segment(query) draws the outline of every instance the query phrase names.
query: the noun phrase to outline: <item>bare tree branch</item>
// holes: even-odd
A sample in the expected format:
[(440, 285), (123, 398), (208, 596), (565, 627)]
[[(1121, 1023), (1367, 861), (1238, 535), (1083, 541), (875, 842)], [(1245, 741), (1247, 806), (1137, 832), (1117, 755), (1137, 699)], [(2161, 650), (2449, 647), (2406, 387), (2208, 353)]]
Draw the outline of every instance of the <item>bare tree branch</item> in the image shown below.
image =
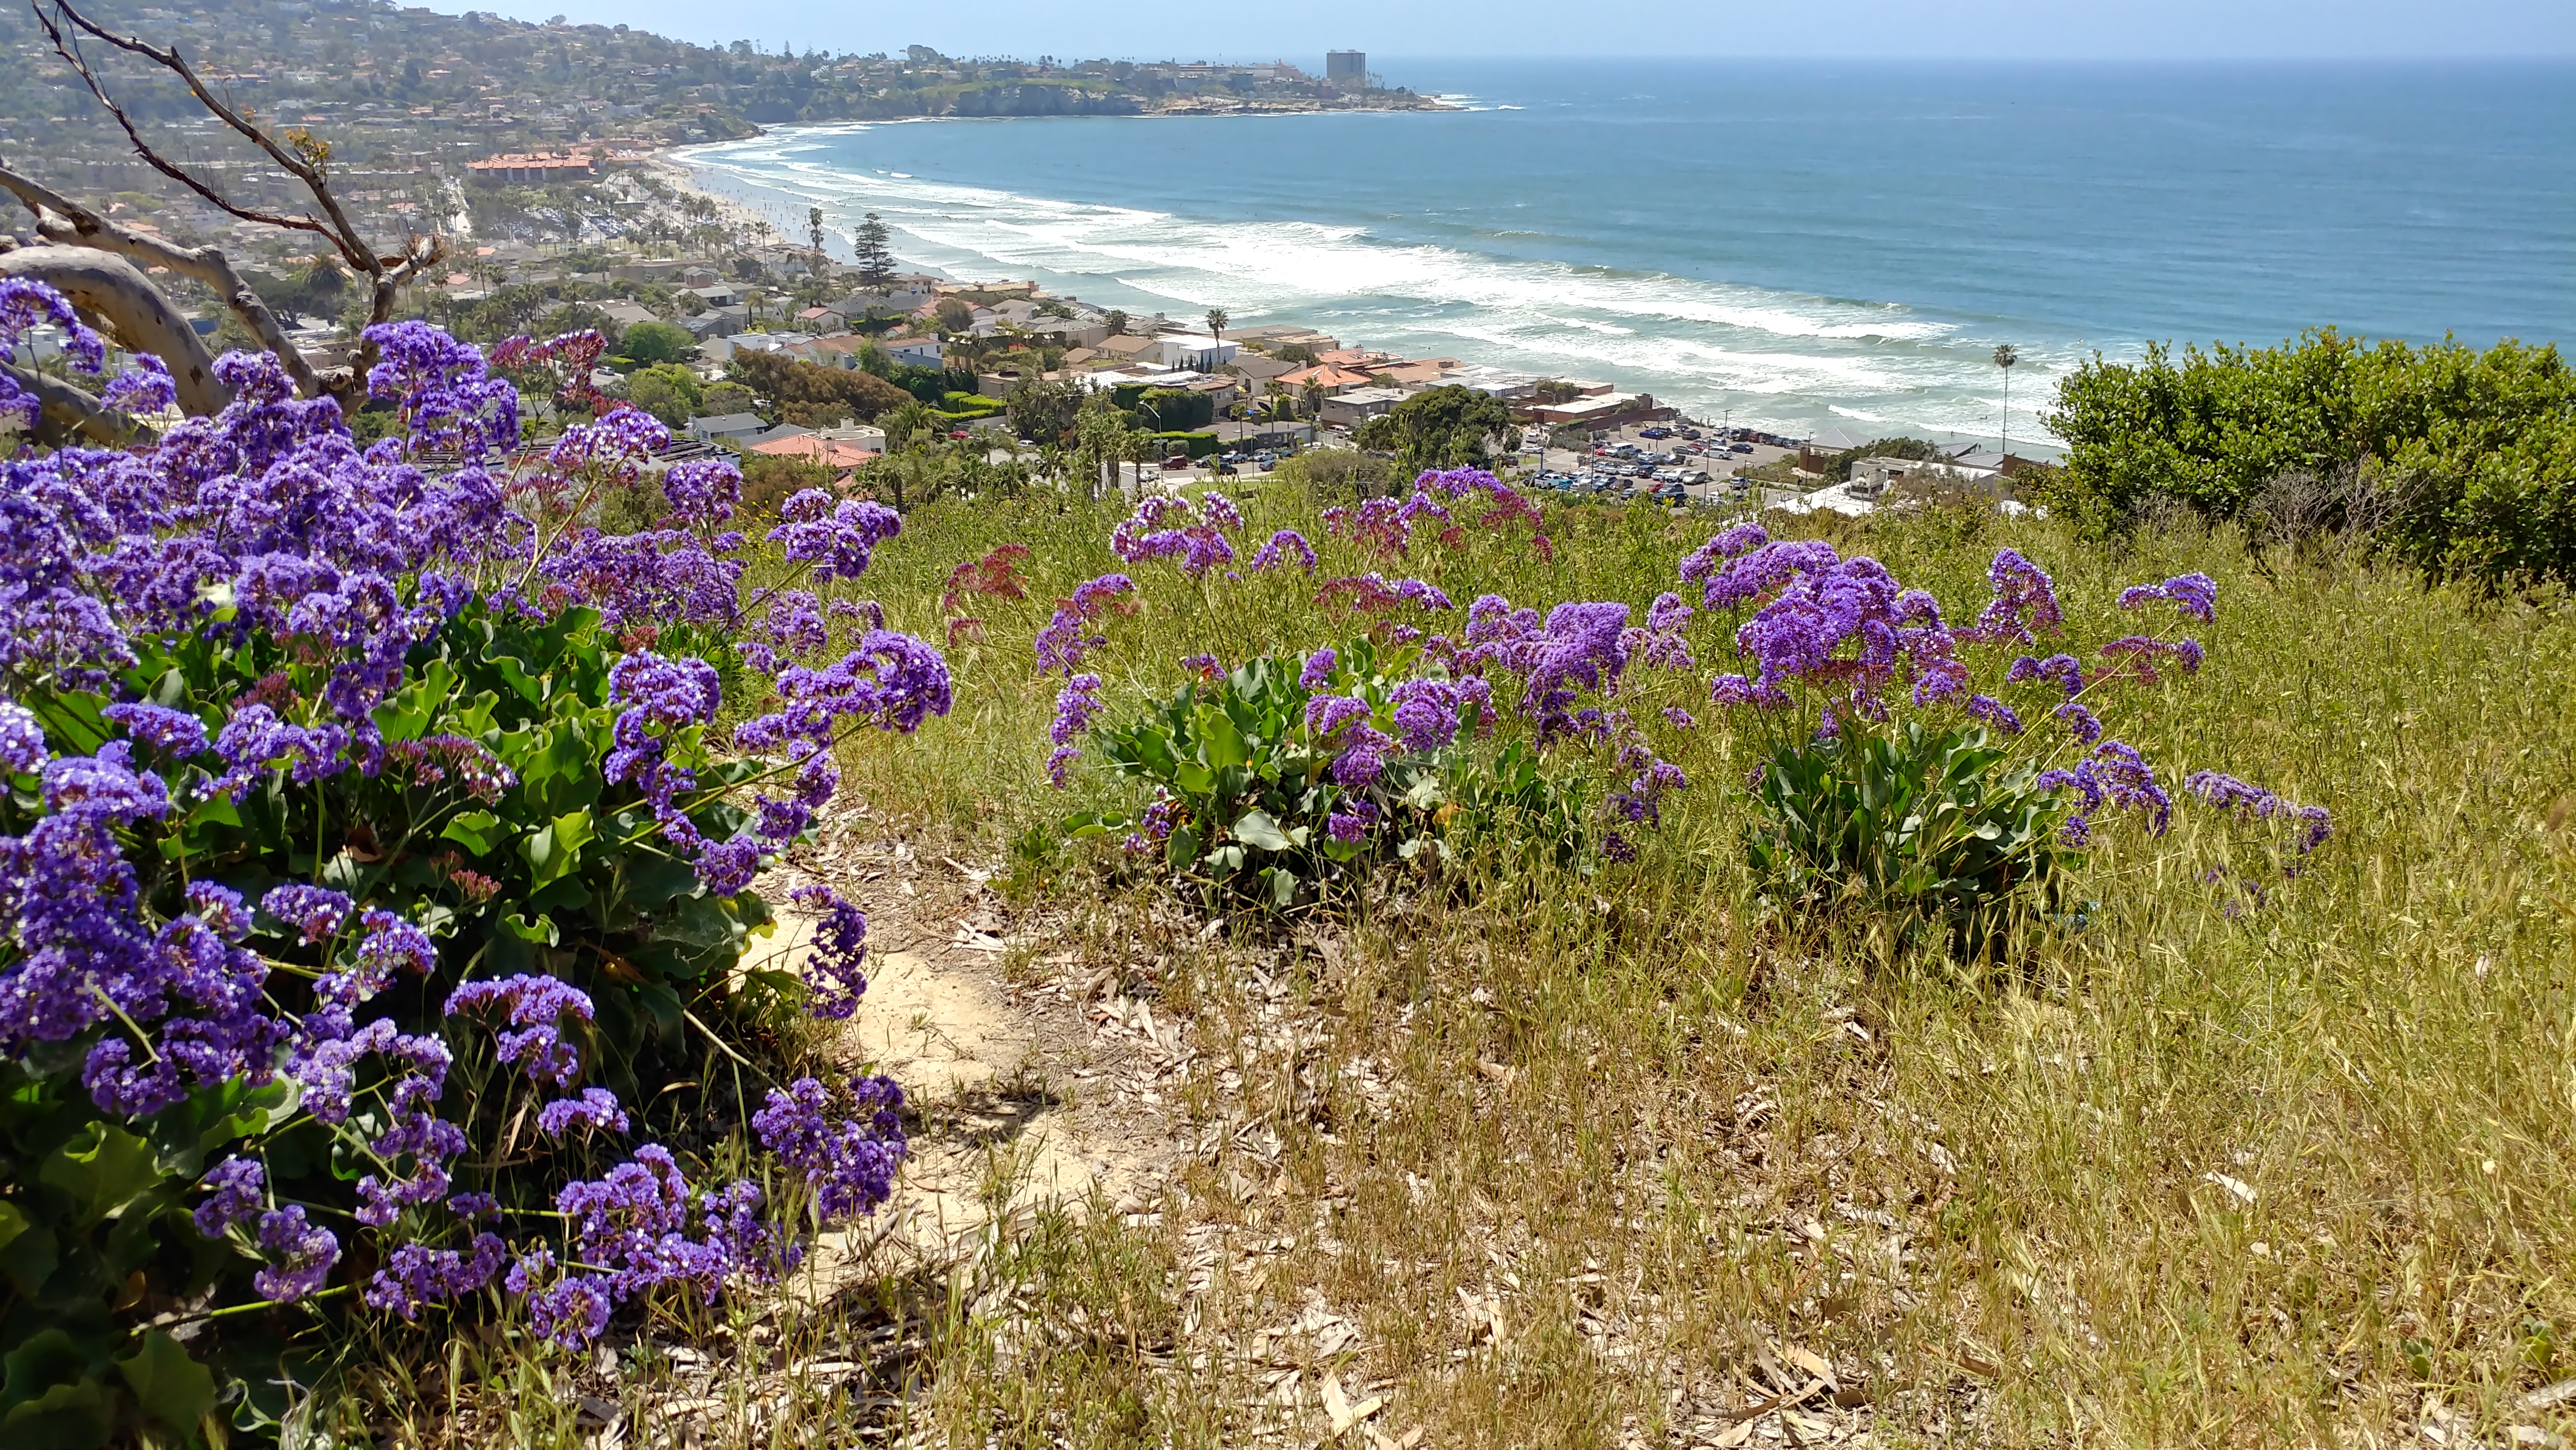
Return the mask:
[[(283, 144), (212, 91), (177, 51), (106, 30), (64, 0), (29, 0), (55, 50), (121, 126), (138, 157), (229, 214), (251, 222), (312, 233), (330, 244), (348, 266), (371, 282), (369, 323), (382, 323), (392, 314), (401, 287), (441, 260), (445, 242), (435, 235), (409, 237), (400, 253), (379, 254), (346, 213), (328, 184), (329, 147), (304, 133), (290, 130)], [(303, 183), (329, 221), (311, 216), (290, 216), (242, 206), (152, 148), (131, 118), (111, 96), (79, 48), (84, 34), (174, 72), (205, 109)], [(225, 266), (233, 285), (210, 281), (286, 366), (306, 395), (329, 393), (351, 404), (377, 354), (374, 345), (363, 341), (351, 366), (322, 370), (313, 368), (271, 322), (264, 331), (243, 312), (243, 299), (257, 300)], [(102, 219), (98, 237), (109, 236)], [(81, 245), (99, 245), (82, 235)], [(51, 203), (29, 202), (58, 211)]]
[[(275, 315), (215, 247), (184, 248), (109, 220), (5, 166), (0, 166), (0, 183), (34, 214), (39, 234), (50, 242), (112, 253), (144, 266), (162, 266), (204, 284), (218, 295), (262, 346), (278, 356), (301, 392), (309, 396), (324, 390), (313, 366), (287, 338)], [(192, 414), (215, 411), (229, 397), (218, 397), (202, 409), (191, 402), (180, 356), (162, 355), (181, 387), (181, 407)]]
[(32, 434), (38, 442), (58, 446), (83, 436), (104, 446), (119, 447), (129, 441), (137, 430), (132, 420), (87, 392), (59, 379), (0, 359), (0, 371), (38, 400), (42, 413)]
[(215, 377), (209, 352), (186, 319), (134, 264), (123, 257), (104, 250), (68, 245), (38, 245), (0, 253), (0, 276), (32, 278), (50, 284), (80, 311), (104, 323), (126, 349), (159, 357), (171, 375), (182, 411), (200, 416), (216, 412), (230, 400), (229, 390)]
[[(345, 250), (324, 223), (310, 216), (294, 217), (243, 207), (152, 149), (124, 109), (111, 97), (78, 48), (77, 42), (48, 14), (44, 0), (31, 0), (31, 8), (55, 49), (122, 128), (138, 156), (159, 171), (191, 189), (209, 203), (242, 220), (316, 234), (339, 250)], [(176, 69), (200, 101), (216, 116), (275, 156), (276, 149), (259, 130), (208, 91), (175, 52), (165, 52), (139, 41), (121, 39), (105, 32), (57, 0), (56, 7), (77, 29), (93, 33), (113, 44)], [(293, 167), (302, 163), (278, 158)]]

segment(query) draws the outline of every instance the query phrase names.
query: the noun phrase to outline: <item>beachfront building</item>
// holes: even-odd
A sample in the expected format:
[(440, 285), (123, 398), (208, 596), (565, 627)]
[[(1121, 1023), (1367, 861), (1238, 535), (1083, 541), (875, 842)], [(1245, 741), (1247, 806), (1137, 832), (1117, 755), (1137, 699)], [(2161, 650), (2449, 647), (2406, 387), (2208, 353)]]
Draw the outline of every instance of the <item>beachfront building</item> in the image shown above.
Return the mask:
[(1153, 361), (1168, 369), (1182, 369), (1202, 373), (1217, 373), (1241, 351), (1238, 344), (1202, 334), (1179, 333), (1162, 335), (1151, 339)]
[(1322, 401), (1319, 417), (1325, 425), (1343, 428), (1354, 428), (1363, 422), (1390, 412), (1409, 395), (1402, 390), (1390, 387), (1362, 387), (1327, 398)]
[(735, 441), (754, 438), (768, 430), (769, 425), (752, 412), (689, 418), (685, 431), (688, 437), (698, 442)]
[(1365, 89), (1367, 84), (1366, 53), (1356, 50), (1336, 50), (1326, 52), (1325, 80), (1336, 85)]

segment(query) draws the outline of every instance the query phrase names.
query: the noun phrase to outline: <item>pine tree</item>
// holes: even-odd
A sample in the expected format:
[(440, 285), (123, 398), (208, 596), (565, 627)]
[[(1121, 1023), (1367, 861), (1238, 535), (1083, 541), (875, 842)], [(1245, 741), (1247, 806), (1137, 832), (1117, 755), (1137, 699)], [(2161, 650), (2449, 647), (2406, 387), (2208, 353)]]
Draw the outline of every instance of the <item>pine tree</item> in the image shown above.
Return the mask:
[(871, 290), (890, 290), (895, 279), (895, 260), (889, 248), (889, 229), (876, 213), (867, 213), (852, 238), (859, 281), (862, 287)]

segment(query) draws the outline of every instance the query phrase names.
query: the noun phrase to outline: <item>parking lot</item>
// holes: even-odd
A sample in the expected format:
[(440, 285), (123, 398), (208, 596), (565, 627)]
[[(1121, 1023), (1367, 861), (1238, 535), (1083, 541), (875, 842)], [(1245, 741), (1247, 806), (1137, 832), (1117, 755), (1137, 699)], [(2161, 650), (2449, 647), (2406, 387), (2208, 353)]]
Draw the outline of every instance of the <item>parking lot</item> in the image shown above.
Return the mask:
[(1750, 439), (1748, 432), (1675, 423), (1628, 426), (1607, 434), (1591, 453), (1524, 445), (1521, 461), (1538, 469), (1533, 485), (1572, 496), (1617, 500), (1652, 494), (1672, 503), (1718, 506), (1745, 499), (1748, 485), (1737, 478), (1739, 470), (1758, 467), (1792, 455), (1795, 451)]

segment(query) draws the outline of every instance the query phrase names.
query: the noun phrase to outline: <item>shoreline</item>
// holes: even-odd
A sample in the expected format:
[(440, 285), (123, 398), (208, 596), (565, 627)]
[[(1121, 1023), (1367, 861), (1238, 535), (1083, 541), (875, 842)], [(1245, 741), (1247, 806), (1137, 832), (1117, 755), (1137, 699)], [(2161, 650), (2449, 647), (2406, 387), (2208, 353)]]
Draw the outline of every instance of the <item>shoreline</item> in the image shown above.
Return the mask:
[[(1731, 409), (1663, 394), (1657, 382), (1577, 354), (1548, 353), (1539, 368), (1516, 363), (1505, 370), (1554, 377), (1599, 379), (1622, 393), (1650, 393), (1689, 416), (1706, 413), (1709, 426), (1721, 426), (1728, 412), (1747, 418), (1742, 426), (1787, 436), (1813, 437), (1839, 432), (1856, 436), (1915, 436), (1946, 446), (1974, 447), (1991, 444), (1995, 435), (1919, 422), (1875, 420), (1860, 411), (1865, 401), (1847, 396), (1794, 395), (1812, 406), (1773, 416), (1739, 403)], [(779, 221), (752, 204), (703, 182), (690, 159), (694, 154), (745, 145), (747, 139), (658, 148), (640, 163), (679, 190), (707, 199), (729, 225), (747, 230), (765, 225), (774, 240), (796, 242)], [(840, 132), (849, 128), (940, 121), (1056, 119), (1023, 117), (942, 116), (892, 118), (880, 121), (833, 121), (764, 128), (761, 139)], [(1308, 327), (1340, 337), (1345, 347), (1378, 347), (1379, 341), (1355, 336), (1341, 337), (1351, 319), (1283, 308), (1261, 314), (1259, 322)], [(901, 265), (954, 284), (993, 282), (995, 277), (962, 274), (953, 267), (900, 256)], [(2025, 436), (2015, 428), (2014, 452), (2051, 458), (2063, 455), (2063, 443), (2048, 436)], [(1194, 304), (1148, 292), (1159, 311), (1186, 322)], [(2032, 415), (2015, 408), (2016, 420), (2037, 423)], [(1052, 285), (1040, 279), (1000, 277), (1004, 280)], [(1448, 106), (1453, 113), (1466, 113), (1473, 108)], [(1153, 115), (1117, 119), (1157, 119)]]

